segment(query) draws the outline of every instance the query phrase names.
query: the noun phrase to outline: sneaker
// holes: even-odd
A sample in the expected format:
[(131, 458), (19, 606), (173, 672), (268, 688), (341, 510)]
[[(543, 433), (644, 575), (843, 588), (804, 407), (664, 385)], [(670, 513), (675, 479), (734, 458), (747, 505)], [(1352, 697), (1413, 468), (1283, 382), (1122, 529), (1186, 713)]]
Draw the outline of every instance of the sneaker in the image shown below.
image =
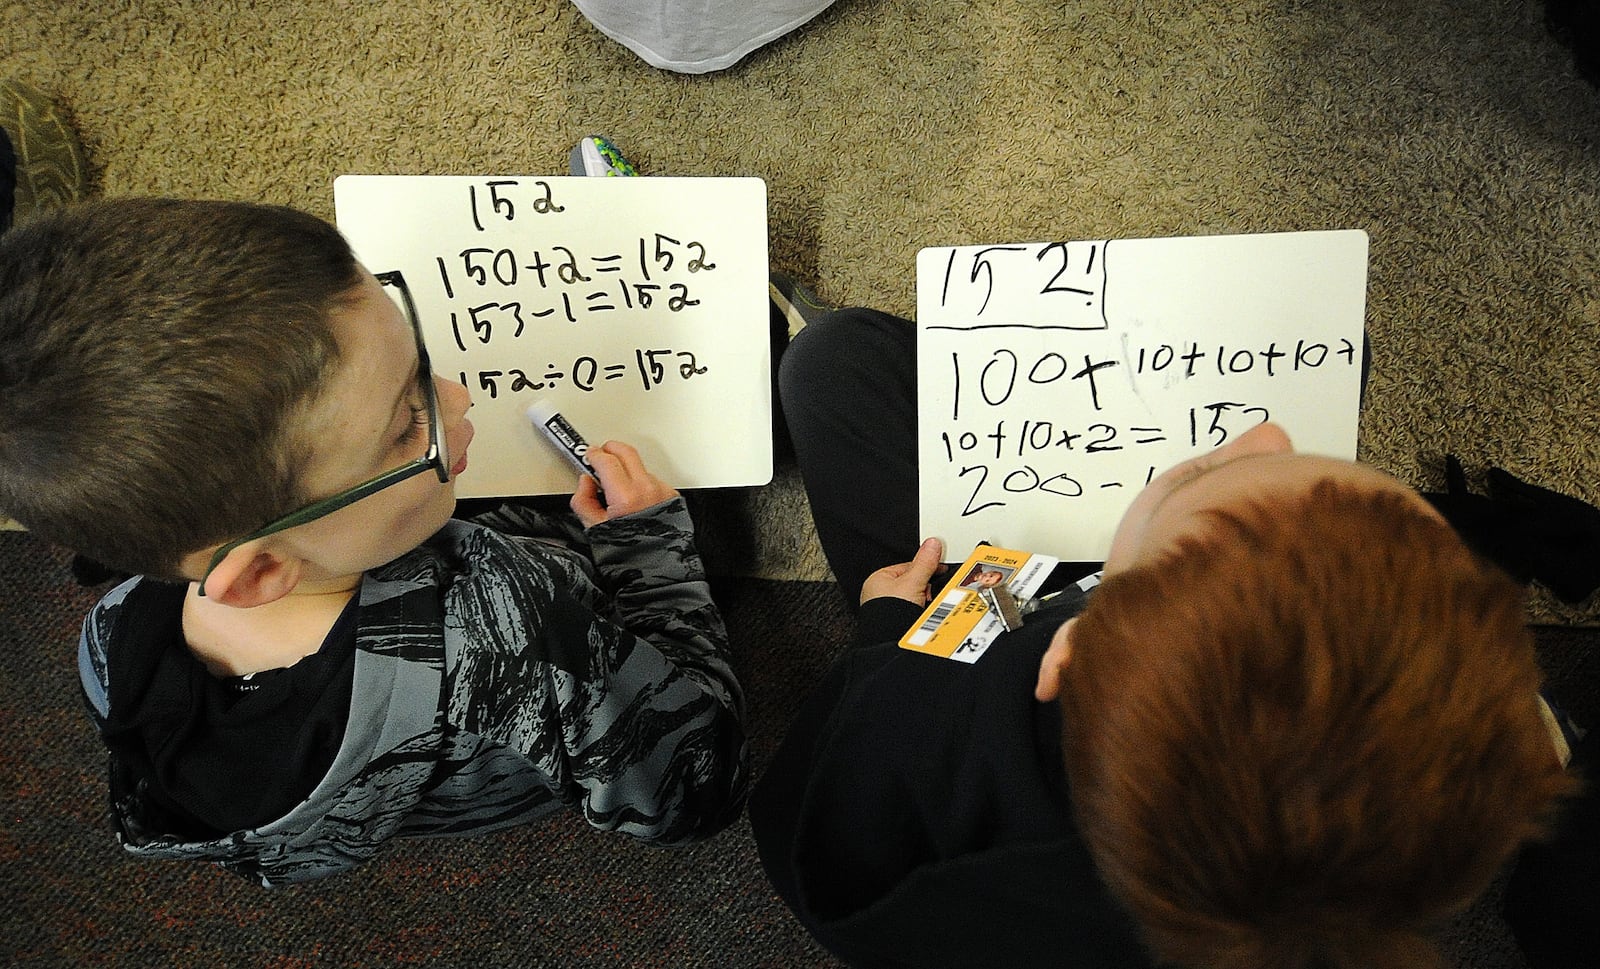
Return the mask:
[(602, 136), (589, 136), (581, 139), (569, 155), (570, 174), (577, 176), (639, 176), (639, 171), (621, 153), (612, 141)]
[(791, 338), (809, 323), (836, 309), (820, 300), (816, 294), (790, 277), (776, 272), (769, 275), (769, 297), (786, 320), (788, 333)]
[(0, 146), (0, 162), (11, 169), (0, 173), (0, 181), (11, 183), (11, 200), (0, 199), (0, 231), (9, 226), (14, 217), (24, 217), (42, 208), (74, 202), (83, 198), (87, 190), (87, 169), (76, 133), (57, 104), (42, 91), (17, 79), (0, 80), (0, 135), (7, 144)]

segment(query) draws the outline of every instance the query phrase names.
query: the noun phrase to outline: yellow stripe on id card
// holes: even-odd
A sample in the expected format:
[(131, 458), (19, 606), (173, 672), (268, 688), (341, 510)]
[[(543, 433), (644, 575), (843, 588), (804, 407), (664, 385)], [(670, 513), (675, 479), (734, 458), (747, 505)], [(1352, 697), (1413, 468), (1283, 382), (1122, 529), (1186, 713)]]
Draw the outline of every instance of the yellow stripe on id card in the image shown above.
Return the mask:
[(980, 589), (1002, 585), (1018, 598), (1030, 598), (1042, 584), (1057, 561), (1052, 557), (980, 545), (953, 574), (939, 595), (932, 600), (913, 627), (898, 642), (903, 648), (969, 663), (974, 662), (1004, 630), (1004, 622), (991, 612), (978, 593)]

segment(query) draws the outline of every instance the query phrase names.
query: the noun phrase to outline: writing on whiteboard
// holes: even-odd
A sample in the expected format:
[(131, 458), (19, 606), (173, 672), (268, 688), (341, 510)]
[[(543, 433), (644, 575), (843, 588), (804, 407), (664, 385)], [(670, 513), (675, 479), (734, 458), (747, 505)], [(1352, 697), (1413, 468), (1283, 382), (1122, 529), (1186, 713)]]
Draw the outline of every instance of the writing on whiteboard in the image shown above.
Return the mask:
[[(596, 314), (613, 314), (623, 309), (641, 314), (678, 313), (702, 304), (689, 289), (695, 275), (717, 270), (704, 243), (655, 232), (632, 239), (626, 251), (593, 252), (556, 242), (541, 248), (516, 249), (473, 246), (433, 258), (444, 296), (450, 304), (450, 331), (455, 347), (464, 354), (471, 344), (521, 350), (520, 340), (537, 347), (546, 336), (537, 323), (549, 321), (576, 325)], [(544, 392), (567, 384), (587, 394), (611, 379), (635, 378), (646, 392), (661, 386), (673, 373), (682, 381), (709, 372), (692, 350), (635, 346), (631, 358), (613, 363), (585, 353), (561, 364), (554, 361), (457, 373), (461, 383), (498, 398), (501, 393)], [(548, 181), (507, 179), (467, 185), (464, 200), (476, 229), (484, 232), (485, 221), (514, 222), (520, 212), (538, 215), (565, 212)]]
[(949, 250), (939, 288), (940, 306), (945, 312), (971, 322), (947, 324), (948, 328), (969, 329), (1026, 325), (1054, 329), (1105, 329), (1106, 321), (1104, 313), (1105, 265), (1102, 242), (1056, 243), (1037, 245), (1008, 245)]
[[(465, 352), (467, 339), (489, 344), (496, 330), (513, 329), (512, 337), (520, 337), (531, 320), (557, 319), (575, 325), (582, 316), (628, 310), (681, 312), (702, 302), (692, 296), (688, 281), (676, 281), (667, 275), (679, 264), (687, 274), (715, 271), (716, 266), (707, 259), (705, 246), (699, 242), (682, 243), (662, 233), (654, 233), (654, 256), (647, 255), (645, 237), (638, 238), (638, 262), (624, 265), (622, 253), (580, 256), (571, 248), (556, 243), (546, 251), (517, 252), (511, 249), (465, 248), (450, 258), (434, 257), (446, 297), (455, 301), (458, 287), (463, 288), (462, 298), (471, 298), (473, 289), (511, 289), (525, 283), (539, 295), (536, 301), (483, 302), (466, 307), (464, 319), (452, 312), (452, 329), (457, 347)], [(692, 258), (674, 258), (673, 248), (686, 248), (698, 254)]]
[[(1041, 415), (1019, 419), (985, 417), (986, 413), (1009, 412), (1020, 383), (1029, 389), (1083, 381), (1041, 410), (1048, 416), (1062, 407), (1098, 414), (1115, 402), (1102, 400), (1100, 371), (1130, 365), (1135, 375), (1159, 374), (1176, 365), (1175, 375), (1187, 380), (1197, 376), (1196, 365), (1209, 355), (1216, 363), (1217, 377), (1254, 373), (1258, 363), (1268, 377), (1331, 366), (1357, 366), (1355, 343), (1341, 337), (1334, 348), (1323, 342), (1295, 341), (1292, 350), (1279, 349), (1274, 341), (1258, 351), (1217, 346), (1213, 351), (1192, 343), (1184, 350), (1169, 344), (1140, 349), (1135, 360), (1094, 359), (1090, 354), (1071, 362), (1051, 350), (1027, 364), (1008, 348), (994, 348), (975, 360), (963, 360), (959, 351), (950, 353), (950, 424), (938, 432), (945, 462), (973, 489), (959, 511), (963, 517), (1007, 505), (1013, 496), (1034, 492), (1075, 499), (1094, 489), (1141, 487), (1152, 479), (1165, 455), (1154, 457), (1137, 480), (1095, 480), (1099, 462), (1085, 461), (1078, 476), (1053, 470), (1067, 457), (1118, 454), (1176, 442), (1194, 449), (1218, 448), (1243, 431), (1273, 418), (1268, 405), (1239, 400), (1213, 400), (1181, 409), (1177, 427), (1080, 421), (1072, 423)], [(1126, 471), (1127, 461), (1107, 472)], [(962, 421), (964, 407), (973, 420)]]

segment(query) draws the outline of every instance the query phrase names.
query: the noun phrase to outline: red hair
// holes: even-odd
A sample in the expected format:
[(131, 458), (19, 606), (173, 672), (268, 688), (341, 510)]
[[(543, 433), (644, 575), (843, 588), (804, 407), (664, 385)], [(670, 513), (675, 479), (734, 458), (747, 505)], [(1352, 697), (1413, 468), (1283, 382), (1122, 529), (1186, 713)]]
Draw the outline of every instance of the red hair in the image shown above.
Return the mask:
[(1438, 965), (1427, 931), (1478, 896), (1520, 843), (1534, 835), (1569, 785), (1537, 709), (1538, 674), (1520, 586), (1470, 552), (1447, 525), (1406, 494), (1321, 483), (1301, 497), (1215, 513), (1213, 525), (1156, 562), (1107, 577), (1075, 626), (1061, 700), (1065, 764), (1080, 829), (1112, 893), (1136, 916), (1155, 955), (1181, 964), (1219, 969)]

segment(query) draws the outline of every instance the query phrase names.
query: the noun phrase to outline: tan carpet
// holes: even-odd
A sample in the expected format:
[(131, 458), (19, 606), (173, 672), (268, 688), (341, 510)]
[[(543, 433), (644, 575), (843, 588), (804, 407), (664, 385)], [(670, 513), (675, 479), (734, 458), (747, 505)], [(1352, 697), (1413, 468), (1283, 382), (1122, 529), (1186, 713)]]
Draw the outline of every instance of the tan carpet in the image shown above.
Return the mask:
[[(1544, 28), (1540, 3), (1511, 0), (1250, 0), (1160, 3), (1163, 12), (1131, 14), (1113, 0), (843, 0), (810, 24), (724, 73), (694, 78), (655, 71), (603, 36), (562, 0), (435, 3), (23, 2), (4, 5), (0, 73), (20, 76), (59, 95), (75, 114), (100, 193), (255, 198), (293, 204), (332, 218), (331, 180), (340, 173), (560, 173), (579, 135), (608, 133), (647, 174), (761, 175), (769, 184), (773, 261), (835, 301), (913, 312), (915, 251), (924, 245), (1361, 227), (1372, 235), (1368, 321), (1375, 358), (1360, 441), (1364, 458), (1426, 489), (1440, 486), (1443, 452), (1459, 453), (1473, 472), (1497, 464), (1530, 481), (1600, 504), (1600, 98)], [(774, 487), (713, 498), (709, 537), (724, 571), (773, 577), (820, 577), (802, 501), (786, 468)], [(1588, 613), (1540, 600), (1541, 619), (1592, 620)]]

